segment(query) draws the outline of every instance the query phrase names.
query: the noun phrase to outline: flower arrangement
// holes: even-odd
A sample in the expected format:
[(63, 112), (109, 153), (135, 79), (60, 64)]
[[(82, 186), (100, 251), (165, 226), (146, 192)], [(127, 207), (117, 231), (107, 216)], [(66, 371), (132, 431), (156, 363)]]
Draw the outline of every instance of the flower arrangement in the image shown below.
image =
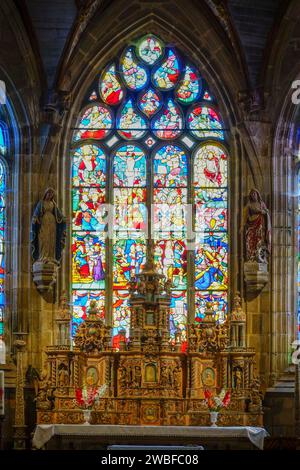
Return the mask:
[(206, 389), (204, 392), (204, 395), (206, 403), (210, 412), (218, 412), (223, 408), (229, 407), (228, 406), (230, 402), (230, 393), (229, 391), (225, 392), (224, 388), (220, 393), (219, 395), (214, 396), (212, 392), (211, 391)]
[(93, 408), (94, 404), (98, 402), (99, 400), (104, 394), (107, 389), (107, 385), (105, 384), (100, 387), (90, 386), (85, 385), (81, 388), (77, 388), (75, 391), (75, 398), (77, 406), (85, 410), (90, 410)]

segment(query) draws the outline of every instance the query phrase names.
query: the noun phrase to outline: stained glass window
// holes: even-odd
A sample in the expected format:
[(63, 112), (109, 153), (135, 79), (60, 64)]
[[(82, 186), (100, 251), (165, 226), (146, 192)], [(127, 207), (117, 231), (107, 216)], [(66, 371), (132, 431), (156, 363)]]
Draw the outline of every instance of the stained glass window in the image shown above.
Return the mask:
[(1, 124), (1, 121), (0, 123), (0, 152), (3, 156), (6, 152), (6, 141), (5, 134), (6, 134), (4, 125)]
[(300, 169), (298, 169), (298, 220), (298, 274), (297, 272), (298, 276), (297, 275), (298, 281), (298, 324), (298, 340), (300, 340)]
[(105, 316), (113, 328), (113, 345), (117, 349), (119, 339), (129, 336), (130, 315), (128, 281), (142, 270), (146, 259), (146, 241), (148, 234), (154, 241), (154, 256), (157, 267), (172, 283), (170, 313), (170, 330), (172, 339), (180, 329), (183, 342), (186, 338), (187, 314), (197, 322), (202, 320), (207, 302), (211, 302), (218, 320), (224, 320), (227, 310), (228, 268), (228, 197), (226, 133), (213, 96), (200, 70), (172, 45), (166, 44), (153, 34), (148, 34), (127, 45), (118, 58), (106, 64), (89, 89), (75, 128), (72, 143), (72, 197), (73, 217), (72, 232), (73, 332), (87, 314), (89, 303), (94, 299), (98, 303), (100, 316)]
[(146, 232), (147, 225), (146, 206), (146, 156), (142, 149), (137, 145), (126, 144), (118, 148), (115, 153), (113, 161), (114, 194), (113, 201), (114, 205), (113, 236), (113, 336), (117, 336), (122, 330), (126, 332), (126, 337), (129, 337), (129, 318), (128, 295), (127, 290), (131, 275), (139, 274), (143, 267), (145, 262)]
[[(5, 297), (5, 246), (6, 224), (6, 170), (4, 162), (0, 159), (0, 340), (2, 340), (4, 335), (4, 319)], [(0, 122), (0, 156), (5, 156), (7, 149), (7, 136), (5, 124)]]
[(217, 144), (203, 144), (196, 150), (194, 158), (194, 187), (196, 244), (195, 251), (195, 315), (196, 321), (201, 321), (204, 315), (206, 301), (210, 301), (219, 321), (224, 321), (227, 310), (228, 266), (227, 204), (227, 154), (225, 149)]

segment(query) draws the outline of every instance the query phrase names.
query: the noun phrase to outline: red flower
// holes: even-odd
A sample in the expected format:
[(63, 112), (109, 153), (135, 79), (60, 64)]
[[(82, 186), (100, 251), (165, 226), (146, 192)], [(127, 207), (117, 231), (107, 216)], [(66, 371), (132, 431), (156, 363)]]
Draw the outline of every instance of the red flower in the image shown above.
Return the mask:
[(83, 406), (84, 404), (84, 402), (82, 394), (82, 390), (77, 388), (75, 391), (76, 401), (79, 406)]
[(223, 400), (223, 406), (226, 407), (229, 405), (230, 401), (230, 393), (231, 392), (227, 391)]
[(210, 400), (212, 397), (212, 392), (210, 390), (206, 389), (204, 391), (204, 395), (206, 400)]

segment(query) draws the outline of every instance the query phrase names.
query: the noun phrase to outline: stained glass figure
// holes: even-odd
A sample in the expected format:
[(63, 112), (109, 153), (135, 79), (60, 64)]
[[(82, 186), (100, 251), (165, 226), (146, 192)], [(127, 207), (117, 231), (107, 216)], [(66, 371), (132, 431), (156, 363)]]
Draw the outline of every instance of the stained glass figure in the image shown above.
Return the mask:
[(153, 116), (161, 107), (162, 105), (162, 101), (159, 94), (154, 89), (150, 88), (144, 93), (142, 95), (138, 103), (139, 107), (144, 114), (149, 118)]
[(174, 187), (178, 186), (181, 187), (187, 185), (187, 160), (185, 152), (180, 147), (173, 145), (168, 145), (161, 147), (155, 155), (154, 160), (154, 187)]
[(104, 152), (101, 148), (95, 145), (82, 145), (75, 150), (73, 154), (73, 164), (72, 169), (73, 185), (74, 187), (83, 186), (94, 186), (105, 187), (106, 173), (106, 161)]
[[(115, 198), (114, 213), (114, 230), (118, 231), (123, 230), (129, 231), (146, 230), (147, 224), (147, 214), (146, 207), (145, 203), (140, 203), (136, 202), (138, 199), (137, 192), (142, 190), (140, 188), (132, 189), (120, 189), (116, 188), (114, 191)], [(123, 194), (125, 190), (128, 194)]]
[(105, 243), (98, 235), (84, 232), (79, 232), (73, 235), (72, 247), (73, 265), (72, 263), (73, 271), (72, 275), (73, 281), (73, 289), (104, 289), (105, 271)]
[(179, 108), (175, 104), (173, 100), (169, 99), (166, 106), (163, 110), (161, 114), (158, 118), (154, 120), (153, 125), (153, 132), (158, 138), (167, 140), (176, 138), (181, 132), (183, 128), (183, 121), (181, 113)]
[(129, 239), (126, 232), (126, 238), (121, 238), (123, 234), (118, 234), (118, 238), (114, 240), (113, 252), (114, 260), (113, 283), (114, 287), (121, 289), (126, 289), (130, 280), (131, 275), (139, 274), (144, 266), (145, 263), (146, 251), (145, 237), (142, 236), (135, 233), (132, 234), (132, 238)]
[(98, 188), (90, 188), (82, 187), (72, 191), (73, 213), (73, 231), (86, 231), (93, 232), (95, 231), (104, 233), (107, 227), (108, 219), (107, 207), (105, 203), (105, 190)]
[(171, 279), (173, 289), (186, 289), (187, 254), (186, 246), (183, 240), (176, 239), (178, 240), (161, 240), (156, 242), (155, 247), (155, 261), (158, 268), (159, 272), (165, 275), (167, 279)]
[(195, 191), (195, 205), (196, 209), (195, 222), (195, 227), (196, 231), (206, 232), (209, 231), (227, 231), (227, 190), (223, 189), (200, 189)]
[(227, 291), (216, 291), (218, 292), (210, 291), (211, 292), (203, 291), (196, 291), (195, 296), (195, 304), (196, 308), (195, 313), (195, 322), (198, 323), (202, 321), (205, 315), (206, 305), (210, 301), (212, 310), (215, 312), (215, 318), (218, 322), (223, 323), (226, 318), (228, 308), (227, 297)]
[(153, 65), (162, 57), (163, 53), (163, 47), (161, 42), (153, 35), (149, 35), (143, 38), (137, 48), (137, 53), (141, 59), (149, 65)]
[(165, 189), (155, 189), (153, 199), (153, 226), (155, 235), (157, 238), (174, 237), (176, 238), (179, 234), (185, 234), (187, 221), (186, 215), (187, 191), (185, 188), (178, 188), (174, 189), (169, 188)]
[(146, 202), (146, 189), (137, 187), (133, 188), (115, 188), (114, 191), (114, 204), (117, 205), (138, 205)]
[(121, 84), (116, 74), (116, 68), (115, 63), (107, 67), (104, 71), (101, 77), (100, 82), (100, 95), (104, 102), (109, 105), (118, 105), (123, 100), (124, 94)]
[(228, 242), (226, 234), (218, 234), (216, 231), (215, 233), (202, 236), (197, 235), (197, 240), (195, 252), (195, 288), (199, 290), (226, 290), (228, 287), (227, 260), (228, 250)]
[(98, 312), (99, 318), (104, 318), (105, 314), (105, 291), (90, 290), (73, 290), (73, 305), (72, 332), (74, 336), (79, 325), (88, 317), (88, 313), (91, 301), (96, 301)]
[(137, 146), (133, 145), (125, 145), (117, 150), (114, 160), (114, 185), (118, 187), (123, 187), (146, 186), (146, 160), (144, 152)]
[(119, 336), (124, 337), (125, 334), (126, 338), (129, 338), (130, 316), (129, 299), (129, 295), (128, 291), (120, 290), (114, 290), (113, 295), (113, 308), (114, 316), (113, 331), (113, 347), (117, 347)]
[(153, 75), (153, 81), (154, 85), (163, 90), (169, 90), (175, 87), (177, 83), (179, 75), (180, 70), (179, 69), (179, 64), (178, 59), (174, 51), (170, 49), (167, 54), (167, 58), (156, 70)]
[(227, 155), (223, 148), (212, 144), (208, 144), (198, 148), (195, 154), (194, 165), (194, 185), (198, 187), (210, 188), (227, 187)]
[(186, 104), (190, 104), (194, 102), (199, 96), (201, 91), (200, 80), (195, 69), (191, 66), (187, 65), (185, 69), (184, 76), (183, 80), (179, 84), (179, 86), (176, 92), (177, 98), (181, 103)]
[(87, 108), (83, 113), (79, 120), (78, 126), (79, 130), (75, 131), (74, 140), (77, 141), (81, 139), (104, 139), (109, 133), (113, 123), (112, 116), (110, 112), (106, 107), (98, 105), (94, 105)]
[(138, 139), (144, 136), (147, 126), (146, 122), (140, 114), (134, 109), (131, 98), (124, 105), (120, 111), (119, 116), (117, 120), (118, 133), (124, 138), (128, 140)]
[(210, 107), (196, 105), (193, 109), (188, 115), (187, 121), (188, 123), (188, 127), (191, 131), (193, 135), (199, 138), (214, 138), (224, 140), (224, 131), (222, 130), (222, 126), (219, 115)]
[(139, 90), (144, 87), (148, 80), (148, 76), (145, 68), (138, 64), (134, 56), (132, 49), (131, 48), (126, 51), (121, 60), (121, 69), (122, 75), (127, 86), (129, 88), (132, 90)]
[(181, 334), (181, 339), (183, 342), (186, 338), (187, 309), (186, 291), (172, 291), (170, 307), (170, 330), (171, 338), (175, 339), (176, 334)]

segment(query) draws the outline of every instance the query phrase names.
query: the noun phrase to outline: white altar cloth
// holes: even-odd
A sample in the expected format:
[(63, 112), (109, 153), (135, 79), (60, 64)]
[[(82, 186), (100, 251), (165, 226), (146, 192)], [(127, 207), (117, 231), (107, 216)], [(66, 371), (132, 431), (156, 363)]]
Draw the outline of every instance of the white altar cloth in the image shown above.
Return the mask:
[(159, 441), (160, 436), (169, 438), (181, 436), (188, 439), (189, 437), (198, 438), (201, 445), (201, 439), (206, 438), (218, 440), (219, 438), (228, 439), (241, 438), (248, 439), (253, 445), (262, 450), (264, 445), (264, 438), (269, 435), (264, 428), (258, 427), (215, 427), (181, 426), (151, 426), (117, 425), (70, 425), (59, 424), (55, 425), (37, 425), (32, 442), (34, 447), (40, 449), (54, 436), (72, 436), (76, 437), (85, 436), (110, 437), (115, 438), (127, 436), (133, 438), (136, 436), (156, 437)]

